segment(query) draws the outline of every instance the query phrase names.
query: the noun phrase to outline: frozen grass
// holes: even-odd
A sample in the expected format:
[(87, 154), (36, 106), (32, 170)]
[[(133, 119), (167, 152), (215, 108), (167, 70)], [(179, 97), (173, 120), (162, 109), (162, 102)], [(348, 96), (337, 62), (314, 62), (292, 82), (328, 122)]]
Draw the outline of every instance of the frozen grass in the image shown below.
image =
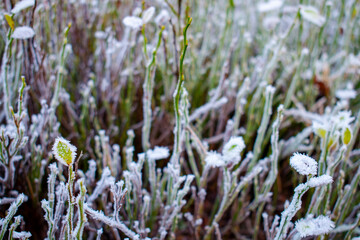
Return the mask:
[(297, 1), (283, 0), (258, 1), (254, 0), (204, 0), (192, 1), (170, 0), (149, 1), (87, 0), (80, 1), (7, 0), (0, 2), (0, 53), (1, 59), (0, 110), (0, 238), (43, 239), (243, 239), (358, 239), (360, 235), (359, 155), (360, 99), (357, 94), (360, 84), (360, 4), (358, 0), (301, 0)]

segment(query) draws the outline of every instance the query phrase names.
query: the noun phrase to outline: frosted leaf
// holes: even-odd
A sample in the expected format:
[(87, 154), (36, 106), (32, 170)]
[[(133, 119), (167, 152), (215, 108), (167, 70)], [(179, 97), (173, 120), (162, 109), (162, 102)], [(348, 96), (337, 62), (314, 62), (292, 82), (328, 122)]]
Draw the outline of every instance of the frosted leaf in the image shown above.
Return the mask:
[(349, 57), (349, 65), (355, 67), (360, 67), (360, 60), (359, 55), (355, 56), (352, 54), (350, 54)]
[(327, 123), (323, 123), (315, 121), (314, 120), (312, 127), (315, 134), (324, 139), (328, 130), (329, 130), (329, 125)]
[(299, 233), (301, 237), (305, 237), (310, 236), (327, 234), (328, 233), (335, 227), (334, 223), (329, 217), (325, 216), (320, 216), (316, 218), (313, 217), (313, 215), (309, 215), (308, 217), (301, 219), (295, 223), (295, 227), (296, 229)]
[(232, 137), (225, 145), (222, 152), (224, 161), (228, 163), (228, 162), (232, 162), (237, 163), (239, 160), (240, 162), (240, 154), (243, 150), (245, 148), (245, 144), (242, 137)]
[(281, 0), (271, 0), (273, 1), (266, 2), (262, 2), (257, 5), (257, 10), (260, 12), (267, 12), (272, 11), (278, 9), (283, 5), (283, 1)]
[(298, 153), (294, 153), (292, 157), (290, 159), (290, 163), (291, 167), (295, 169), (299, 174), (304, 175), (316, 175), (317, 173), (317, 162), (312, 158), (306, 155)]
[(35, 2), (34, 0), (25, 0), (21, 1), (15, 4), (14, 8), (11, 11), (11, 13), (15, 14), (18, 13), (23, 10), (29, 7), (30, 7), (34, 6)]
[(72, 164), (74, 161), (76, 156), (76, 152), (77, 148), (75, 146), (71, 145), (69, 141), (61, 137), (57, 137), (53, 146), (52, 150), (55, 157), (59, 162), (63, 164), (68, 166)]
[(155, 7), (151, 7), (147, 9), (143, 12), (142, 19), (142, 21), (144, 24), (149, 22), (153, 16), (155, 12)]
[(355, 90), (351, 89), (340, 89), (335, 92), (335, 96), (340, 99), (343, 100), (350, 99), (355, 99), (357, 94)]
[(331, 176), (327, 175), (322, 175), (318, 177), (314, 177), (309, 180), (308, 185), (311, 187), (316, 187), (323, 186), (329, 184), (331, 184), (333, 182), (333, 178)]
[(308, 21), (320, 27), (325, 23), (325, 17), (323, 17), (315, 7), (311, 6), (302, 6), (304, 5), (300, 6), (300, 13), (303, 18)]
[(156, 16), (154, 20), (157, 25), (162, 25), (166, 23), (170, 18), (168, 11), (164, 9), (163, 8), (157, 16)]
[(128, 16), (123, 19), (123, 23), (124, 25), (133, 29), (137, 29), (141, 27), (143, 23), (142, 19), (138, 17), (130, 16)]
[(156, 146), (152, 151), (151, 149), (147, 151), (147, 157), (153, 160), (158, 160), (168, 158), (170, 154), (169, 153), (169, 149), (166, 147), (160, 147)]
[(132, 15), (135, 16), (139, 16), (141, 14), (142, 10), (142, 8), (138, 7), (137, 7), (132, 11)]
[(13, 238), (18, 239), (28, 239), (33, 235), (29, 232), (24, 232), (26, 231), (20, 232), (15, 232), (14, 230), (13, 234)]
[(351, 111), (340, 111), (335, 117), (334, 121), (338, 124), (341, 129), (343, 129), (349, 126), (351, 122), (352, 122), (356, 119), (355, 118), (351, 116)]
[(215, 168), (216, 167), (220, 167), (225, 165), (225, 163), (222, 158), (221, 154), (218, 153), (214, 151), (210, 151), (209, 153), (208, 151), (206, 158), (205, 156), (205, 161), (207, 166)]
[(15, 39), (28, 39), (34, 37), (35, 33), (33, 29), (30, 27), (26, 26), (16, 27), (11, 37)]

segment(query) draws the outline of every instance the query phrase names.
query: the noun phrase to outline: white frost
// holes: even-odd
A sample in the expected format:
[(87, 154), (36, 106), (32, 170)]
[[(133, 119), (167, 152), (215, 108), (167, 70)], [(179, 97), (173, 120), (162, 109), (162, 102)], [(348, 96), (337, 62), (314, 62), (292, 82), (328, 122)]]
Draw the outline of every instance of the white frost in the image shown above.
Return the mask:
[(240, 162), (240, 154), (243, 150), (245, 148), (245, 144), (242, 137), (232, 137), (225, 145), (222, 152), (223, 154), (223, 158), (226, 163), (230, 162), (234, 162), (236, 164), (239, 160)]
[(283, 4), (283, 1), (281, 0), (271, 0), (273, 1), (266, 2), (262, 2), (257, 5), (257, 10), (260, 12), (267, 12), (279, 9)]
[(300, 13), (303, 18), (308, 21), (320, 27), (325, 23), (325, 17), (323, 17), (315, 7), (311, 6), (306, 6), (302, 5), (301, 7), (300, 5)]
[(323, 186), (329, 184), (331, 184), (333, 182), (333, 178), (331, 176), (324, 174), (326, 175), (322, 175), (318, 177), (314, 177), (309, 180), (308, 185), (311, 187), (316, 187)]
[(329, 217), (325, 216), (320, 216), (316, 218), (313, 217), (313, 215), (309, 215), (308, 217), (301, 219), (295, 223), (295, 227), (298, 232), (299, 232), (301, 237), (304, 237), (317, 235), (321, 235), (325, 234), (329, 232), (335, 227), (334, 223)]
[(338, 98), (342, 100), (353, 99), (356, 97), (357, 93), (355, 90), (351, 89), (340, 89), (335, 92), (335, 96)]
[(166, 147), (161, 147), (155, 146), (155, 147), (152, 151), (151, 149), (147, 151), (147, 157), (153, 160), (158, 160), (168, 158), (170, 154), (169, 153), (169, 149)]
[(157, 25), (162, 25), (166, 23), (168, 20), (169, 22), (170, 16), (167, 10), (163, 9), (162, 9), (158, 15), (156, 16), (154, 20)]
[(290, 164), (299, 174), (304, 175), (316, 175), (317, 173), (317, 162), (312, 158), (306, 155), (298, 153), (294, 153), (292, 157), (290, 159)]
[(155, 12), (155, 7), (151, 7), (147, 9), (143, 12), (142, 19), (143, 24), (148, 23), (151, 19), (153, 16)]
[(30, 7), (34, 6), (35, 2), (34, 0), (25, 0), (21, 1), (15, 4), (14, 8), (11, 11), (11, 13), (15, 14), (18, 13), (23, 10), (29, 7)]
[(128, 16), (123, 19), (123, 23), (124, 25), (133, 29), (137, 29), (141, 27), (143, 23), (142, 19), (138, 17), (132, 16)]
[(205, 156), (205, 161), (207, 166), (215, 168), (216, 167), (220, 167), (225, 165), (225, 163), (222, 158), (221, 154), (218, 153), (214, 151), (210, 151), (209, 153), (208, 151), (206, 158)]
[(30, 27), (26, 26), (16, 27), (11, 37), (15, 39), (28, 39), (34, 37), (35, 33), (33, 29)]

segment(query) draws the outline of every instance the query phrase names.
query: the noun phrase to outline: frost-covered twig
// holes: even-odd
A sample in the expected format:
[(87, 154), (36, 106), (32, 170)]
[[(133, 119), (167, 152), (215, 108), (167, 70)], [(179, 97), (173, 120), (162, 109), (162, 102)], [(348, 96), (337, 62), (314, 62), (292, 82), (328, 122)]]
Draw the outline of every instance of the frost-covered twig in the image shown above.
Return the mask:
[[(269, 193), (273, 185), (276, 180), (278, 172), (278, 161), (280, 153), (279, 140), (279, 130), (280, 126), (283, 116), (284, 106), (280, 105), (277, 110), (278, 112), (277, 117), (275, 121), (272, 126), (272, 130), (273, 130), (271, 137), (272, 154), (271, 155), (271, 168), (269, 172), (268, 176), (263, 185), (260, 193), (265, 196)], [(254, 239), (256, 239), (258, 234), (261, 217), (265, 203), (266, 202), (262, 202), (258, 208), (257, 210), (255, 230), (254, 233)]]
[(78, 240), (84, 239), (82, 238), (85, 224), (87, 221), (87, 219), (84, 208), (85, 200), (86, 189), (84, 183), (84, 179), (80, 179), (78, 182), (80, 190), (80, 194), (78, 196), (76, 200), (78, 211), (78, 221), (77, 225), (74, 230), (74, 238), (76, 238)]
[(200, 107), (193, 112), (189, 117), (189, 123), (193, 122), (194, 121), (200, 117), (201, 115), (205, 114), (211, 110), (220, 108), (222, 106), (228, 102), (228, 101), (227, 97), (223, 97), (218, 100), (214, 102), (210, 102)]
[(110, 227), (114, 227), (118, 229), (124, 233), (124, 234), (132, 239), (136, 240), (140, 239), (138, 235), (131, 230), (124, 224), (123, 223), (110, 218), (104, 215), (101, 211), (97, 211), (92, 209), (86, 204), (84, 206), (85, 211), (89, 216), (106, 224), (110, 226)]
[(275, 92), (275, 88), (270, 85), (269, 84), (266, 88), (265, 93), (266, 98), (265, 103), (262, 119), (260, 126), (257, 132), (257, 135), (253, 149), (253, 153), (254, 155), (249, 165), (249, 169), (251, 170), (254, 166), (258, 160), (259, 157), (261, 153), (261, 145), (262, 145), (265, 134), (266, 129), (271, 115), (272, 113), (272, 105), (273, 97)]
[(8, 212), (4, 219), (0, 219), (1, 230), (0, 233), (0, 239), (3, 239), (5, 234), (7, 230), (8, 225), (13, 217), (16, 213), (19, 207), (23, 202), (27, 200), (27, 198), (24, 194), (20, 194), (16, 199), (10, 206), (8, 210)]
[(155, 48), (153, 51), (151, 61), (147, 63), (144, 83), (143, 86), (144, 95), (143, 96), (143, 108), (144, 124), (142, 128), (142, 142), (143, 152), (147, 151), (150, 147), (150, 137), (151, 123), (152, 113), (151, 104), (153, 96), (154, 81), (156, 68), (156, 55), (161, 43), (161, 39), (163, 31), (166, 28), (163, 26), (159, 32), (158, 36), (158, 40)]

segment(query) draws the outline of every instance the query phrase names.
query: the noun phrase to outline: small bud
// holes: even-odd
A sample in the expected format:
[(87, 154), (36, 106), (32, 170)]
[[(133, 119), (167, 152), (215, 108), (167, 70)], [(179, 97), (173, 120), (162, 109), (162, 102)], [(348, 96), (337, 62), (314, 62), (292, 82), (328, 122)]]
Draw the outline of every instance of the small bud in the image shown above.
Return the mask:
[(57, 137), (54, 144), (52, 149), (53, 151), (53, 153), (56, 159), (61, 163), (68, 166), (72, 164), (73, 164), (74, 161), (76, 156), (76, 150), (77, 150), (75, 146), (71, 145), (69, 141), (61, 137)]

